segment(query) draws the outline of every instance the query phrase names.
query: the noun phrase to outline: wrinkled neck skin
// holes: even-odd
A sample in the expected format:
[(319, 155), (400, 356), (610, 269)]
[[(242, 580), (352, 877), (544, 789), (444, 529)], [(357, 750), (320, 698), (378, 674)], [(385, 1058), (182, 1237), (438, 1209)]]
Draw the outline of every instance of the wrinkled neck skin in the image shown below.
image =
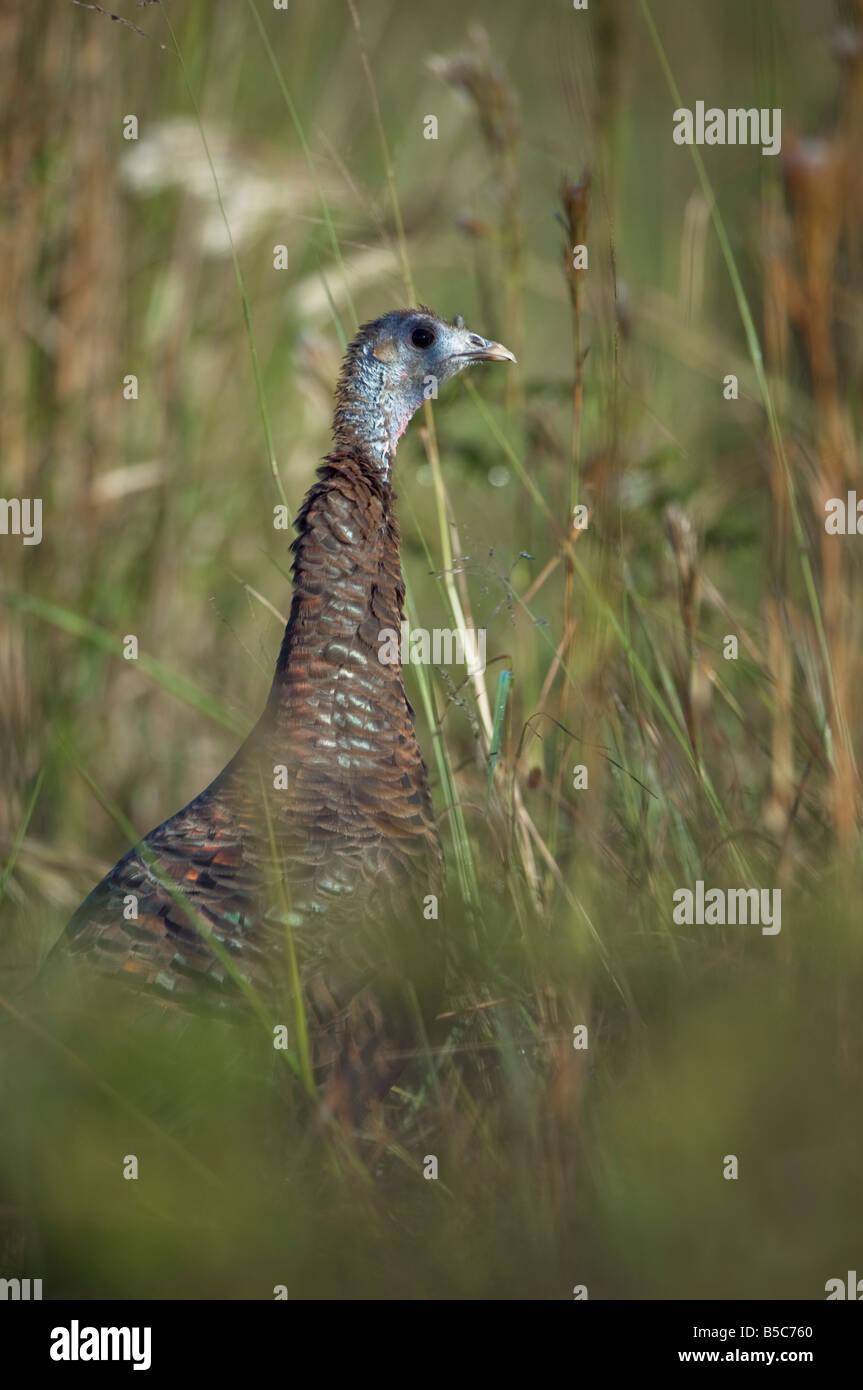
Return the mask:
[(424, 401), (419, 386), (407, 390), (405, 383), (396, 377), (390, 362), (376, 357), (370, 343), (366, 343), (353, 355), (339, 384), (338, 401), (334, 421), (335, 446), (359, 447), (369, 463), (377, 468), (383, 481), (389, 483), (398, 441), (413, 415)]

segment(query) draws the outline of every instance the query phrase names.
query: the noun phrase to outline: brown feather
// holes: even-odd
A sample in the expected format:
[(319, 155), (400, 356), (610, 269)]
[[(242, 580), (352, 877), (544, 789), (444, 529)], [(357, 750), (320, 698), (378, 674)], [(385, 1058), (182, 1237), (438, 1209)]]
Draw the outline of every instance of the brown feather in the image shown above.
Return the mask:
[[(441, 960), (434, 924), (423, 917), (423, 897), (443, 890), (443, 864), (428, 784), (400, 667), (379, 660), (381, 630), (400, 632), (405, 597), (389, 464), (398, 436), (421, 400), (419, 349), (407, 347), (415, 314), (438, 334), (459, 334), (446, 370), (461, 370), (464, 344), (483, 341), (423, 310), (399, 311), (363, 328), (348, 350), (339, 381), (334, 426), (335, 443), (296, 516), (292, 606), (265, 711), (236, 756), (205, 790), (119, 861), (77, 911), (63, 936), (60, 950), (143, 991), (190, 1009), (209, 1007), (240, 1015), (247, 1005), (237, 975), (271, 1008), (291, 1007), (290, 939), (298, 960), (318, 1076), (329, 1107), (354, 1124), (390, 1088), (402, 1065), (398, 1055), (415, 1044), (411, 995), (432, 1010)], [(416, 378), (408, 382), (394, 358), (402, 351), (417, 356)], [(274, 768), (287, 768), (287, 787), (276, 789)], [(128, 917), (129, 894), (137, 898), (137, 916)]]

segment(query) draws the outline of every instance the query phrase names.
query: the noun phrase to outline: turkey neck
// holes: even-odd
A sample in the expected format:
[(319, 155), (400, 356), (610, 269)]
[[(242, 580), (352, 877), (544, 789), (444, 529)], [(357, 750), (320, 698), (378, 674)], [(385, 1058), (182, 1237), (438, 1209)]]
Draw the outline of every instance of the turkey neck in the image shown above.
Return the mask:
[[(323, 769), (326, 763), (348, 773), (358, 761), (390, 761), (392, 740), (415, 747), (412, 716), (404, 692), (400, 665), (381, 662), (382, 632), (400, 632), (405, 597), (390, 471), (399, 439), (423, 398), (395, 382), (387, 354), (361, 337), (349, 347), (338, 384), (333, 425), (334, 445), (297, 515), (293, 573), (295, 589), (290, 617), (275, 674), (272, 699), (290, 735), (303, 731), (295, 751)], [(416, 747), (416, 764), (423, 767)]]
[(390, 759), (389, 734), (405, 725), (407, 706), (400, 665), (380, 661), (382, 634), (389, 630), (399, 634), (405, 596), (399, 556), (399, 536), (390, 484), (368, 450), (353, 441), (338, 439), (298, 513), (293, 567), (294, 591), (291, 612), (275, 673), (271, 702), (277, 733), (284, 732), (290, 743), (290, 761), (310, 764), (343, 776), (375, 759)]

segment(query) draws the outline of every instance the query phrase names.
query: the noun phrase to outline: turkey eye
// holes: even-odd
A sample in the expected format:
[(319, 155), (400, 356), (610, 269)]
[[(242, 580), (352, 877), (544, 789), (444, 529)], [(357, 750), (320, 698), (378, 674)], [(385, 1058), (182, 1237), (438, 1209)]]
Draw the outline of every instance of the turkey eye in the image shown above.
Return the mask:
[(411, 336), (411, 341), (414, 346), (420, 349), (427, 349), (435, 340), (435, 335), (430, 329), (423, 327), (418, 327), (413, 332)]

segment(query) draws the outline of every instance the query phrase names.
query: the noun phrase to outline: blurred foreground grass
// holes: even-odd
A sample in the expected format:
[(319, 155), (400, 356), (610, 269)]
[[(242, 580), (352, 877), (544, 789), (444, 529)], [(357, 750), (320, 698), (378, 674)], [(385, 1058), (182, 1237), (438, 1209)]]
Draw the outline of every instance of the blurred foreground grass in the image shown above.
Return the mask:
[[(0, 989), (3, 995), (0, 1274), (43, 1277), (47, 1297), (265, 1297), (283, 1283), (294, 1297), (568, 1297), (579, 1283), (594, 1297), (813, 1298), (860, 1261), (861, 976), (858, 747), (861, 729), (860, 561), (853, 538), (825, 536), (822, 505), (858, 478), (863, 340), (863, 13), (854, 5), (595, 0), (589, 12), (478, 0), (466, 33), (463, 7), (357, 3), (336, 2), (289, 8), (178, 0), (168, 8), (186, 79), (159, 7), (124, 10), (149, 38), (77, 7), (17, 1), (0, 18), (3, 161), (0, 494), (44, 498), (42, 545), (0, 537)], [(127, 843), (92, 786), (143, 834), (207, 784), (261, 710), (289, 602), (287, 535), (271, 525), (282, 488), (294, 512), (327, 445), (332, 389), (344, 340), (360, 321), (417, 298), (516, 349), (519, 372), (453, 389), (401, 442), (396, 481), (413, 621), (448, 629), (460, 613), (489, 632), (485, 685), (462, 683), (462, 671), (407, 670), (450, 863), (450, 1042), (409, 1075), (378, 1130), (349, 1152), (314, 1126), (298, 1086), (277, 1070), (265, 1038), (139, 1017), (110, 990), (65, 997), (60, 1017), (36, 1006), (30, 982), (69, 914)], [(674, 145), (664, 55), (685, 103), (783, 108), (783, 155), (774, 161), (751, 148), (704, 149), (704, 183), (688, 150)], [(712, 886), (782, 888), (782, 929), (673, 925), (672, 893), (700, 879)], [(514, 672), (489, 795), (492, 708), (500, 669)], [(248, 301), (260, 373), (256, 384), (236, 270)], [(223, 203), (220, 207), (188, 88), (199, 108)], [(572, 273), (568, 248), (585, 239), (588, 273)], [(138, 635), (142, 660), (122, 661), (122, 636)], [(590, 508), (586, 532), (569, 526), (576, 502)], [(139, 1181), (122, 1179), (126, 1154), (139, 1156)], [(739, 400), (722, 398), (727, 373), (739, 376)], [(139, 117), (138, 142), (122, 139), (127, 114)], [(275, 244), (288, 246), (289, 270), (273, 269)], [(122, 399), (126, 374), (139, 377), (139, 399)], [(722, 1178), (727, 1154), (739, 1157), (739, 1180)]]

